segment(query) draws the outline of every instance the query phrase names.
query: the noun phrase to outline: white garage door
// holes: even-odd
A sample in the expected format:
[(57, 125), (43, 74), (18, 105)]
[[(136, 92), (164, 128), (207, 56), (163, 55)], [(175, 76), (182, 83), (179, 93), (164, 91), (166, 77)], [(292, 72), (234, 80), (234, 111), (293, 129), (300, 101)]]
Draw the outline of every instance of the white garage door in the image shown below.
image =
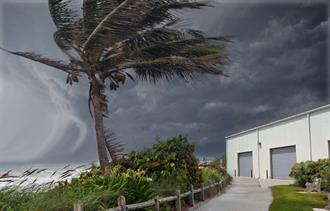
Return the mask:
[(292, 179), (289, 175), (291, 171), (292, 166), (296, 163), (296, 151), (295, 146), (290, 146), (288, 147), (284, 147), (271, 149), (271, 157), (272, 177), (274, 179)]
[(243, 153), (239, 153), (238, 156), (238, 165), (239, 167), (238, 176), (245, 177), (252, 177), (253, 174), (252, 173), (253, 166), (252, 157), (252, 152), (245, 152)]

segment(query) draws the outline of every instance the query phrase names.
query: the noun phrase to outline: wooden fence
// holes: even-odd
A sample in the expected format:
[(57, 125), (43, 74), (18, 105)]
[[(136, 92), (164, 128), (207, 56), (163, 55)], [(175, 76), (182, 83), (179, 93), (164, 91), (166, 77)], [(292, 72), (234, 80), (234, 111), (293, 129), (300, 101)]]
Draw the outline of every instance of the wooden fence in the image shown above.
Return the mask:
[[(117, 201), (118, 207), (108, 209), (108, 211), (124, 211), (140, 209), (144, 208), (153, 207), (155, 211), (160, 211), (160, 205), (167, 202), (171, 202), (175, 201), (175, 206), (177, 211), (181, 211), (181, 200), (188, 197), (190, 205), (193, 206), (195, 205), (195, 194), (199, 193), (200, 200), (205, 200), (205, 192), (209, 191), (210, 192), (212, 188), (216, 189), (217, 191), (221, 191), (230, 181), (230, 177), (226, 176), (222, 181), (206, 185), (202, 184), (200, 188), (194, 189), (193, 185), (190, 185), (190, 189), (188, 192), (182, 193), (178, 189), (175, 196), (170, 196), (162, 198), (157, 197), (153, 199), (144, 202), (133, 204), (127, 205), (126, 202), (125, 197), (123, 196), (118, 197)], [(73, 206), (73, 211), (83, 211), (83, 203), (79, 202), (75, 202)]]

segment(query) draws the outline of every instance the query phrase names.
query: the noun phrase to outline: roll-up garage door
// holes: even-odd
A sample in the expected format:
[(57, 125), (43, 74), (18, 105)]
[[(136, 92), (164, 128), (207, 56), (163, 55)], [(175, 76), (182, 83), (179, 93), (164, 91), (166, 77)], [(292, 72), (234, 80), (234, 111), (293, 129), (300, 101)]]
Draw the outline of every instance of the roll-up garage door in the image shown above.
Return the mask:
[(243, 153), (239, 153), (238, 156), (238, 165), (239, 167), (238, 176), (245, 177), (252, 177), (253, 173), (252, 174), (253, 165), (252, 156), (252, 152), (245, 152)]
[(296, 162), (296, 151), (295, 146), (291, 146), (287, 147), (275, 148), (271, 149), (271, 157), (272, 177), (274, 179), (292, 179), (289, 175), (291, 171), (291, 169)]

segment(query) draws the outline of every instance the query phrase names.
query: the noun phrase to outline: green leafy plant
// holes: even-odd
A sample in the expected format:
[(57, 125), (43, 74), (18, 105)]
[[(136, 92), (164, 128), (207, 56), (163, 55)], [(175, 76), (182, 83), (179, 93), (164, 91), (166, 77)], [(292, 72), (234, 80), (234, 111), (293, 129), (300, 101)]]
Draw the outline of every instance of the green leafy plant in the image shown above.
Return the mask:
[(306, 182), (312, 182), (314, 178), (321, 178), (321, 188), (325, 190), (330, 191), (330, 159), (320, 159), (317, 161), (311, 161), (301, 162), (294, 165), (290, 174), (290, 176), (294, 178), (297, 184), (303, 187), (304, 187)]
[(159, 141), (150, 148), (137, 152), (130, 153), (127, 158), (122, 161), (122, 165), (128, 168), (145, 171), (146, 175), (152, 178), (156, 182), (161, 185), (163, 184), (164, 190), (169, 189), (165, 187), (171, 187), (168, 191), (173, 193), (176, 189), (187, 190), (190, 184), (197, 185), (201, 184), (202, 180), (201, 171), (198, 167), (198, 161), (194, 154), (195, 148), (194, 144), (189, 143), (186, 137), (180, 135), (171, 139), (163, 141)]
[(221, 176), (217, 170), (212, 168), (203, 168), (202, 171), (202, 179), (204, 184), (212, 183), (217, 182), (219, 182), (221, 180)]
[(210, 168), (216, 170), (219, 175), (223, 176), (227, 174), (226, 168), (225, 163), (226, 165), (225, 156), (220, 156), (222, 157), (218, 157), (213, 160), (209, 163), (208, 168)]
[(87, 172), (82, 173), (79, 178), (74, 179), (70, 182), (62, 182), (54, 188), (49, 190), (36, 193), (32, 191), (24, 191), (20, 189), (9, 189), (0, 191), (0, 210), (8, 210), (23, 211), (27, 210), (40, 211), (45, 211), (72, 210), (72, 206), (75, 201), (79, 200), (83, 202), (85, 210), (97, 210), (115, 207), (117, 202), (117, 198), (122, 195), (125, 196), (127, 203), (131, 204), (146, 201), (152, 198), (156, 195), (155, 185), (150, 178), (146, 177), (143, 171), (136, 171), (129, 169), (124, 171), (118, 167), (114, 167), (110, 169), (107, 169), (106, 175), (103, 175), (100, 168), (94, 168)]

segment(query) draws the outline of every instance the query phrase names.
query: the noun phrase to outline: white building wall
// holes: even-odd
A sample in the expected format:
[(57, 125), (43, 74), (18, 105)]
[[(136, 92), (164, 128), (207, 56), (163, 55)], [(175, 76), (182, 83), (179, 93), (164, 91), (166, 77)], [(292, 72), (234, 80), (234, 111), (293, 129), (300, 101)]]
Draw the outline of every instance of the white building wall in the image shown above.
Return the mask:
[(241, 136), (237, 136), (232, 139), (229, 141), (227, 141), (227, 152), (233, 152), (231, 153), (227, 153), (227, 171), (231, 174), (229, 175), (235, 176), (235, 170), (237, 176), (238, 172), (238, 153), (247, 152), (252, 151), (253, 163), (253, 174), (257, 177), (259, 176), (257, 175), (256, 175), (258, 171), (257, 146), (257, 135), (256, 131), (252, 131)]
[(316, 160), (329, 157), (329, 152), (330, 128), (330, 108), (324, 110), (313, 113), (310, 114), (311, 130), (311, 136), (312, 142), (311, 141), (312, 148), (311, 146), (312, 156), (312, 160)]
[(255, 178), (267, 178), (271, 177), (271, 149), (288, 146), (296, 146), (296, 158), (297, 162), (320, 159), (321, 158), (329, 158), (329, 148), (328, 146), (330, 138), (330, 105), (329, 105), (291, 117), (271, 123), (240, 133), (227, 137), (227, 170), (230, 175), (235, 176), (235, 169), (238, 174), (238, 153), (252, 151), (253, 161), (253, 174)]
[(296, 146), (296, 158), (297, 162), (308, 160), (310, 159), (310, 147), (308, 131), (308, 125), (307, 116), (303, 116), (296, 119), (291, 120), (279, 123), (265, 128), (259, 129), (259, 142), (261, 143), (260, 152), (260, 178), (267, 178), (267, 170), (268, 172), (268, 178), (272, 175), (271, 168), (271, 154), (270, 152), (272, 148), (276, 148), (288, 146)]

